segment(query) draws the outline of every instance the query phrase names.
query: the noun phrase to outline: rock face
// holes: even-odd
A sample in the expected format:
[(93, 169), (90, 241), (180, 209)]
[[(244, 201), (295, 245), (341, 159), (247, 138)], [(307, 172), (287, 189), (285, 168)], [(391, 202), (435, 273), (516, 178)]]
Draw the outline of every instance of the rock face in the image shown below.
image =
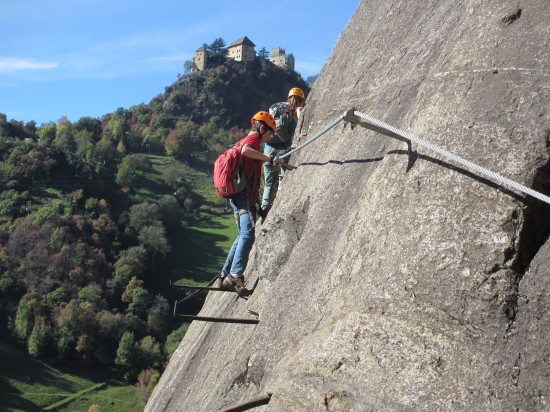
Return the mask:
[[(270, 403), (257, 411), (490, 410), (550, 410), (550, 206), (499, 185), (413, 144), (411, 153), (406, 144), (358, 127), (353, 130), (339, 125), (290, 158), (298, 168), (286, 176), (268, 220), (256, 229), (257, 238), (245, 276), (258, 286), (248, 302), (225, 293), (209, 294), (201, 315), (247, 318), (246, 309), (261, 313), (258, 326), (193, 322), (150, 399), (146, 411), (215, 411), (268, 392), (273, 393)], [(546, 0), (513, 1), (501, 0), (424, 0), (420, 2), (364, 0), (344, 30), (308, 98), (299, 143), (311, 137), (351, 106), (542, 193), (550, 194), (550, 3)]]

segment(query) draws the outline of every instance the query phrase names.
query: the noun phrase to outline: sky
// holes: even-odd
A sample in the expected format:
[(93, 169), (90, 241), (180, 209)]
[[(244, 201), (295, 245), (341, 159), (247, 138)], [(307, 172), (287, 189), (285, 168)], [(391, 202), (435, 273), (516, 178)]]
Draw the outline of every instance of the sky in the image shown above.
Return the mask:
[(277, 0), (273, 1), (185, 0), (17, 0), (0, 0), (0, 110), (8, 119), (25, 122), (34, 121), (39, 125), (67, 117), (72, 123), (86, 116), (99, 118), (118, 109), (146, 103), (176, 81), (186, 61), (192, 59), (196, 49), (221, 37), (228, 44), (246, 35), (256, 46), (256, 50), (282, 47), (296, 58), (296, 70), (304, 79), (319, 73), (341, 33), (361, 0)]

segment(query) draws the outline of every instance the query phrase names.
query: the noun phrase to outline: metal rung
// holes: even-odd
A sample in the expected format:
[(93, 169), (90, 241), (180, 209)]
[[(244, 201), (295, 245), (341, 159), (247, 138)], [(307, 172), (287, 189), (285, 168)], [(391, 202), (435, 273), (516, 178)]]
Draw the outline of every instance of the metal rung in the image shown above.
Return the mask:
[(227, 289), (211, 287), (207, 286), (186, 285), (181, 285), (171, 284), (171, 287), (177, 288), (181, 288), (195, 290), (202, 290), (217, 291), (230, 292), (234, 292), (232, 291)]
[(260, 319), (253, 319), (231, 318), (209, 317), (196, 316), (188, 315), (174, 314), (174, 316), (180, 317), (184, 319), (210, 322), (225, 323), (229, 323), (252, 324), (258, 324)]
[(267, 393), (267, 394), (256, 397), (248, 401), (237, 404), (223, 409), (218, 412), (240, 412), (248, 410), (258, 406), (265, 405), (269, 403), (272, 395), (272, 393)]

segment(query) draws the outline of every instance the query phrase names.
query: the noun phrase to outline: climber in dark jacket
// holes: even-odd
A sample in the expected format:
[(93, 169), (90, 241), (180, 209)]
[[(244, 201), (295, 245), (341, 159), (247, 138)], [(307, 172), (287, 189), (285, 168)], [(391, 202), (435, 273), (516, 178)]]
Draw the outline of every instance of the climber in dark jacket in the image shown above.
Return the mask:
[[(266, 143), (264, 149), (264, 154), (269, 155), (274, 153), (278, 153), (282, 150), (286, 151), (292, 146), (292, 140), (297, 124), (298, 119), (301, 117), (304, 107), (305, 99), (305, 93), (299, 88), (292, 88), (289, 92), (287, 102), (281, 102), (273, 104), (270, 108), (270, 114), (275, 118), (276, 126), (276, 133)], [(262, 213), (266, 215), (270, 208), (275, 197), (278, 185), (273, 181), (278, 178), (279, 186), (285, 174), (286, 168), (284, 164), (278, 167), (266, 162), (264, 165), (264, 188), (261, 205)]]

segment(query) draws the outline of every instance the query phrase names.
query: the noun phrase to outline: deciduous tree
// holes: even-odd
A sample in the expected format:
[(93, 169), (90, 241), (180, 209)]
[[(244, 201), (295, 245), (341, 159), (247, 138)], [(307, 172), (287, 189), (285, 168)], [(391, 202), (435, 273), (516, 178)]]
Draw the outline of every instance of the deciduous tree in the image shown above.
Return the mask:
[(46, 324), (46, 321), (42, 318), (38, 318), (35, 322), (33, 329), (28, 339), (27, 344), (29, 354), (35, 357), (38, 357), (44, 354), (48, 346), (50, 337), (49, 330)]
[(138, 359), (135, 336), (132, 332), (127, 332), (123, 334), (120, 340), (115, 360), (115, 363), (120, 366), (123, 370), (125, 379), (129, 379), (136, 374), (136, 367)]

